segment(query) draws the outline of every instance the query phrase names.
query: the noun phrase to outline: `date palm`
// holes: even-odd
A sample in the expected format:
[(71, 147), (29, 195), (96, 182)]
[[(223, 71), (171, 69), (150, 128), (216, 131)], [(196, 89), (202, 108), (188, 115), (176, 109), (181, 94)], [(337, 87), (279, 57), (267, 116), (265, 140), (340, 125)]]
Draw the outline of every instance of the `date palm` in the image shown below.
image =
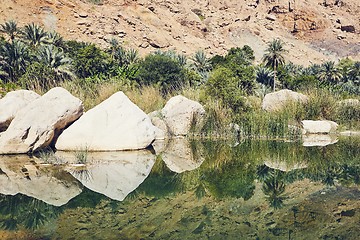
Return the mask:
[(59, 80), (63, 80), (67, 78), (70, 78), (74, 76), (73, 72), (69, 69), (71, 69), (71, 59), (65, 56), (64, 52), (59, 48), (53, 45), (43, 45), (39, 50), (37, 56), (36, 56), (38, 60), (46, 66), (53, 70), (56, 74)]
[(46, 42), (47, 34), (47, 32), (41, 27), (40, 26), (35, 24), (36, 23), (30, 23), (32, 24), (25, 25), (25, 26), (22, 32), (23, 38), (26, 42), (28, 42), (31, 47), (35, 48), (39, 45)]
[(10, 81), (15, 82), (20, 75), (24, 72), (25, 72), (29, 57), (28, 52), (28, 50), (25, 44), (19, 41), (15, 40), (14, 41), (10, 43), (6, 42), (2, 47), (0, 50), (0, 63), (2, 66), (2, 68), (7, 74), (10, 79)]
[(210, 71), (211, 69), (211, 64), (210, 59), (206, 57), (206, 55), (203, 50), (202, 52), (201, 50), (196, 52), (192, 59), (194, 66), (195, 70), (199, 72), (200, 73), (205, 73)]
[(334, 62), (332, 61), (328, 61), (321, 65), (320, 71), (319, 72), (317, 76), (321, 82), (333, 83), (334, 84), (340, 82), (342, 78), (342, 75), (338, 68), (336, 67)]
[(46, 36), (45, 41), (47, 44), (51, 44), (57, 47), (59, 47), (63, 45), (63, 39), (61, 35), (56, 32), (48, 32)]
[(272, 68), (274, 72), (273, 81), (273, 91), (275, 91), (275, 86), (277, 75), (277, 70), (279, 66), (284, 64), (285, 60), (283, 55), (286, 51), (284, 47), (284, 42), (279, 39), (274, 39), (273, 41), (269, 42), (264, 56), (263, 59), (265, 66), (270, 67)]
[(17, 23), (15, 21), (11, 20), (6, 22), (5, 23), (0, 25), (0, 32), (7, 34), (11, 40), (12, 41), (14, 40), (16, 35), (18, 31)]

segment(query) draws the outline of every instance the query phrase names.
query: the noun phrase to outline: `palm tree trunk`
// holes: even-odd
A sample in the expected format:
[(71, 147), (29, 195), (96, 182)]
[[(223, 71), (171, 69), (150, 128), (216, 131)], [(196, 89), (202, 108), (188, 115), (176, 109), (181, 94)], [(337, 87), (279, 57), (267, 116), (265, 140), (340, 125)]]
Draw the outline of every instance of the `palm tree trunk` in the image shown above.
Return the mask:
[(274, 66), (274, 73), (273, 86), (273, 92), (275, 92), (275, 86), (277, 73), (276, 66)]

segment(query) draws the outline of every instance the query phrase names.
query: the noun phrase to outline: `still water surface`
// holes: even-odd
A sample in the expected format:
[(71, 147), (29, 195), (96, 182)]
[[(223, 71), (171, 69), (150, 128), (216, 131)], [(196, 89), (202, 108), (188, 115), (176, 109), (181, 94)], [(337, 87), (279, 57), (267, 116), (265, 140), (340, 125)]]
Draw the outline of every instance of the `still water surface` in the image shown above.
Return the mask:
[(98, 153), (58, 153), (54, 155), (42, 154), (32, 157), (20, 155), (0, 157), (0, 239), (359, 239), (360, 231), (360, 138), (343, 138), (331, 145), (306, 147), (300, 142), (247, 140), (239, 143), (220, 141), (188, 141), (181, 139), (163, 146), (159, 143), (155, 147), (157, 155), (152, 151)]

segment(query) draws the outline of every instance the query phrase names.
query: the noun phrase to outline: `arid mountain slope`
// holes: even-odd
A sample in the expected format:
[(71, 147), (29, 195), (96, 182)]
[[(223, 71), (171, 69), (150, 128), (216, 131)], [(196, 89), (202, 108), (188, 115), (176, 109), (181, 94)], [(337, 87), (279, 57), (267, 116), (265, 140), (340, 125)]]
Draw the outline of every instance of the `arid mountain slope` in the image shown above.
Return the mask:
[[(349, 56), (356, 60), (360, 60), (360, 2), (355, 0), (209, 0), (57, 0), (1, 0), (0, 11), (0, 21), (15, 19), (21, 26), (30, 22), (36, 22), (43, 25), (48, 29), (56, 30), (66, 38), (92, 42), (104, 46), (112, 38), (116, 38), (126, 47), (136, 48), (143, 54), (159, 49), (164, 50), (174, 50), (189, 55), (200, 49), (204, 50), (209, 54), (224, 54), (230, 47), (249, 45), (254, 49), (257, 61), (260, 61), (266, 47), (266, 43), (275, 38), (280, 38), (284, 40), (288, 50), (287, 59), (296, 63), (307, 65), (311, 63), (319, 63), (326, 60), (336, 60), (342, 57)], [(101, 2), (100, 6), (90, 2)]]

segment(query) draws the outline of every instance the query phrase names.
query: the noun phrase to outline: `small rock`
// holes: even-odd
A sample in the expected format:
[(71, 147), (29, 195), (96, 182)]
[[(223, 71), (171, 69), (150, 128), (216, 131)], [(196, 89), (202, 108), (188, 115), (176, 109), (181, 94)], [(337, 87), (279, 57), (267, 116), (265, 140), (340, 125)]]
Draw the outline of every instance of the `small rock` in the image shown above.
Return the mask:
[(77, 13), (79, 17), (83, 18), (87, 18), (88, 16), (88, 14), (86, 12), (82, 11)]
[(352, 25), (342, 25), (341, 27), (341, 31), (353, 33), (355, 33), (355, 27)]
[(276, 21), (277, 17), (276, 19), (276, 16), (272, 15), (268, 15), (267, 14), (266, 19), (272, 21)]

